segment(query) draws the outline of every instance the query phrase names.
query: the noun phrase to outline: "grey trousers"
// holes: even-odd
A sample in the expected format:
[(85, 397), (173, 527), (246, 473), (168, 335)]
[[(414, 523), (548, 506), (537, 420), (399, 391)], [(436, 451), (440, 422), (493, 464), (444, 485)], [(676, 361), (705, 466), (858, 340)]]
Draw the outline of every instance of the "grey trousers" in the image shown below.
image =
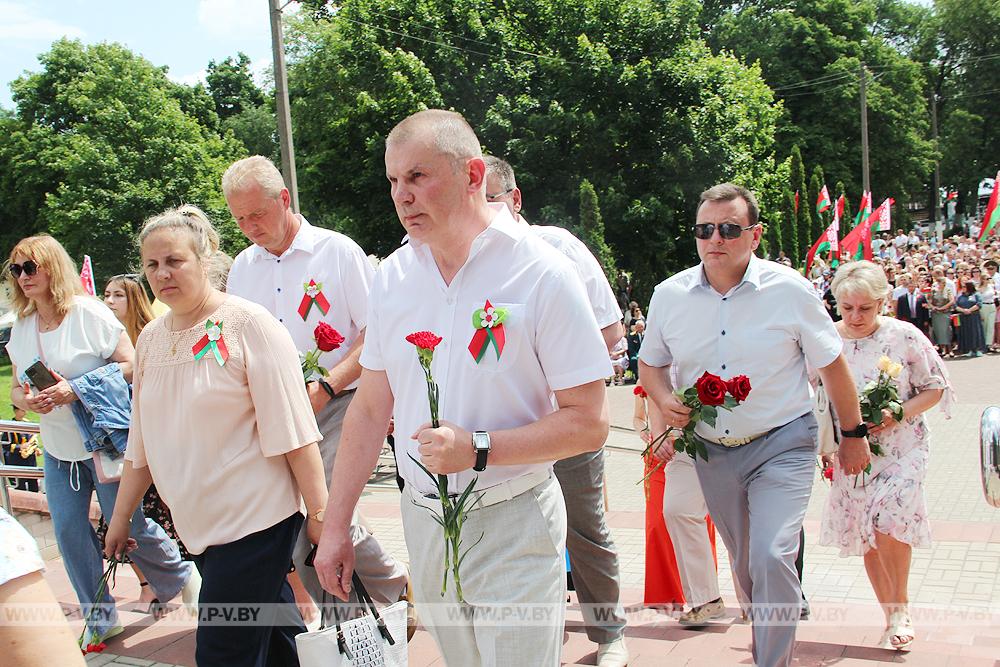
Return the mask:
[(810, 412), (741, 447), (729, 448), (707, 442), (708, 461), (697, 459), (696, 468), (710, 514), (728, 550), (736, 583), (750, 597), (753, 641), (752, 652), (756, 665), (763, 667), (783, 667), (791, 664), (796, 628), (800, 613), (801, 589), (794, 564), (799, 550), (799, 535), (811, 492), (815, 465), (817, 425), (814, 415)]
[(469, 550), (459, 570), (465, 603), (458, 602), (453, 581), (449, 573), (446, 592), (442, 595), (444, 545), (443, 530), (431, 514), (440, 511), (439, 503), (418, 498), (409, 483), (402, 494), (401, 511), (406, 544), (411, 557), (411, 572), (414, 600), (419, 617), (438, 645), (445, 664), (451, 667), (559, 667), (565, 622), (566, 583), (564, 557), (566, 518), (564, 502), (557, 481), (552, 477), (510, 500), (468, 512), (462, 530), (462, 545)]
[[(406, 568), (385, 551), (371, 533), (357, 522), (357, 512), (349, 530), (355, 549), (355, 569), (373, 599), (378, 602), (389, 603), (397, 601), (405, 589), (407, 577)], [(333, 398), (316, 416), (318, 425), (323, 438), (319, 446), (324, 465), (327, 483), (330, 482), (340, 438), (343, 419), (354, 392), (350, 392)], [(323, 591), (314, 568), (305, 565), (305, 560), (312, 548), (304, 527), (299, 533), (293, 554), (293, 563), (306, 590), (317, 603), (324, 599)], [(335, 599), (327, 593), (327, 601), (331, 602)]]
[(599, 644), (612, 642), (624, 634), (626, 619), (620, 600), (620, 582), (617, 550), (605, 521), (604, 504), (604, 461), (603, 450), (578, 455), (554, 463), (554, 470), (565, 499), (567, 518), (566, 548), (569, 554), (574, 586), (581, 604), (587, 634), (590, 640)]

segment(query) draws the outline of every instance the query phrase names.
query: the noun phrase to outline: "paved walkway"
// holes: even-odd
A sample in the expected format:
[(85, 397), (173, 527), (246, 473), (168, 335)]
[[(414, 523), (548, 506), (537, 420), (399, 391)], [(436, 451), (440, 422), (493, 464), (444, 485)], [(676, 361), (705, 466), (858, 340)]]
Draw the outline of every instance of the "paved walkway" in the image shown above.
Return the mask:
[[(935, 545), (929, 549), (915, 551), (909, 588), (918, 637), (910, 655), (872, 648), (882, 632), (882, 619), (859, 557), (838, 558), (835, 549), (817, 546), (818, 526), (829, 488), (818, 474), (806, 519), (807, 544), (804, 589), (813, 606), (813, 619), (799, 626), (795, 665), (870, 666), (892, 663), (943, 666), (1000, 666), (1000, 511), (984, 502), (979, 477), (978, 421), (987, 404), (1000, 404), (1000, 357), (947, 362), (960, 397), (952, 420), (945, 420), (936, 409), (930, 416), (933, 436), (931, 465), (926, 485)], [(669, 615), (641, 608), (644, 560), (643, 501), (638, 440), (631, 431), (632, 387), (609, 388), (613, 426), (606, 455), (610, 505), (609, 520), (620, 555), (624, 603), (629, 611), (628, 643), (633, 656), (632, 665), (750, 665), (750, 627), (731, 620), (703, 630), (684, 630)], [(128, 630), (110, 643), (108, 653), (90, 657), (89, 664), (193, 665), (193, 626), (163, 621), (152, 623), (147, 616), (125, 611), (121, 613)], [(408, 559), (399, 522), (398, 493), (391, 479), (370, 484), (362, 500), (362, 511), (383, 544), (400, 559)], [(564, 664), (595, 664), (595, 646), (587, 641), (575, 598), (569, 609), (563, 656)], [(443, 664), (429, 635), (421, 630), (410, 644), (410, 664), (416, 667)], [(56, 556), (46, 576), (68, 609), (75, 609), (75, 599)], [(719, 540), (720, 582), (732, 615), (738, 616), (725, 550)], [(123, 573), (114, 592), (124, 606), (138, 597), (138, 587), (130, 572)], [(31, 526), (45, 542), (45, 522)]]

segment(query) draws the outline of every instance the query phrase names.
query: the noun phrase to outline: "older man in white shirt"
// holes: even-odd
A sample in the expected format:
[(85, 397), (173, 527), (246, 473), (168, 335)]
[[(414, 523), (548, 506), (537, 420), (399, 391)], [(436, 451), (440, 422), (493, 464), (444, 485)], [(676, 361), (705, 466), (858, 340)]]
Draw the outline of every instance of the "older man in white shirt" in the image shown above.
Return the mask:
[[(838, 458), (846, 474), (860, 474), (870, 458), (854, 382), (841, 352), (842, 341), (807, 280), (792, 270), (753, 256), (762, 235), (755, 196), (743, 187), (723, 183), (702, 194), (694, 229), (701, 263), (664, 281), (654, 291), (639, 363), (644, 386), (668, 427), (684, 427), (691, 413), (672, 390), (693, 385), (705, 371), (727, 378), (745, 374), (753, 387), (746, 401), (731, 412), (720, 409), (714, 428), (701, 421), (694, 431), (707, 452), (707, 460), (696, 459), (695, 466), (710, 513), (729, 551), (737, 586), (748, 596), (753, 624), (753, 656), (757, 665), (768, 667), (791, 665), (796, 625), (800, 615), (801, 591), (794, 564), (814, 473), (817, 429), (808, 387), (806, 361), (817, 369), (845, 429)], [(673, 441), (667, 440), (660, 454), (667, 460), (673, 457)]]
[[(590, 640), (598, 644), (597, 663), (599, 667), (625, 667), (629, 656), (624, 640), (626, 620), (620, 601), (620, 581), (617, 549), (605, 521), (604, 502), (604, 457), (602, 451), (584, 453), (555, 463), (554, 471), (565, 497), (568, 524), (567, 543), (574, 585), (582, 607), (586, 630)], [(585, 287), (590, 304), (609, 352), (620, 341), (624, 342), (621, 311), (602, 267), (586, 245), (565, 228), (529, 224), (521, 214), (522, 197), (512, 166), (496, 156), (486, 156), (487, 178), (486, 198), (488, 202), (504, 204), (514, 218), (538, 237), (564, 254), (572, 263)]]
[[(223, 193), (240, 229), (253, 244), (238, 255), (230, 271), (226, 291), (262, 305), (287, 328), (301, 354), (317, 349), (314, 332), (321, 321), (332, 327), (345, 338), (339, 348), (320, 354), (319, 363), (330, 372), (308, 383), (307, 388), (323, 439), (319, 446), (329, 482), (338, 448), (343, 419), (362, 371), (358, 361), (365, 336), (369, 289), (374, 270), (363, 251), (353, 240), (342, 234), (314, 226), (290, 209), (290, 197), (278, 170), (266, 157), (254, 156), (232, 164), (222, 178)], [(394, 602), (404, 594), (407, 578), (406, 568), (385, 551), (372, 534), (355, 522), (351, 528), (352, 538), (360, 557), (359, 572), (373, 598), (381, 602)], [(313, 568), (304, 564), (312, 547), (302, 530), (293, 555), (296, 570), (310, 596), (317, 602), (322, 599), (322, 588)]]
[[(559, 665), (564, 622), (566, 516), (562, 495), (551, 469), (556, 460), (601, 448), (609, 430), (604, 381), (610, 370), (607, 351), (579, 280), (564, 257), (513, 220), (505, 207), (486, 203), (484, 164), (477, 136), (458, 113), (433, 110), (416, 113), (396, 126), (386, 141), (386, 172), (396, 210), (411, 242), (381, 263), (372, 290), (361, 383), (345, 422), (342, 448), (334, 473), (330, 510), (315, 564), (326, 589), (343, 598), (348, 593), (355, 557), (347, 531), (349, 513), (376, 461), (382, 435), (391, 414), (395, 419), (400, 472), (406, 483), (401, 508), (417, 608), (449, 665)], [(435, 474), (447, 474), (449, 493), (459, 493), (476, 477), (477, 501), (464, 520), (463, 542), (471, 547), (460, 568), (465, 602), (458, 601), (453, 584), (442, 597), (444, 538), (430, 511), (441, 511), (436, 486), (411, 457)], [(440, 387), (440, 428), (430, 426), (426, 385), (415, 349), (404, 337), (424, 329), (444, 338), (435, 350), (432, 371)], [(476, 355), (473, 315), (488, 302), (505, 311), (503, 344)]]

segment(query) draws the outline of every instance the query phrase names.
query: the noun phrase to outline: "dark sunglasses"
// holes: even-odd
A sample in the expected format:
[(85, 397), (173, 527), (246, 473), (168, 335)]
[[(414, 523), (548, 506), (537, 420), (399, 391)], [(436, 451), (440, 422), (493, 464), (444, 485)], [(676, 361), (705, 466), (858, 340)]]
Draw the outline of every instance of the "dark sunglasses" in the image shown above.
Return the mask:
[(739, 238), (744, 231), (750, 230), (757, 226), (759, 223), (752, 224), (744, 227), (736, 223), (725, 222), (720, 224), (710, 223), (699, 223), (694, 225), (694, 233), (696, 238), (703, 240), (711, 239), (717, 227), (721, 238), (729, 240)]
[(493, 194), (486, 194), (486, 198), (488, 202), (495, 202), (498, 200), (511, 193), (516, 188), (510, 188), (502, 192)]
[(28, 276), (32, 276), (35, 275), (39, 267), (33, 260), (28, 260), (20, 264), (12, 263), (9, 265), (9, 269), (14, 278), (18, 278), (21, 276), (22, 272)]

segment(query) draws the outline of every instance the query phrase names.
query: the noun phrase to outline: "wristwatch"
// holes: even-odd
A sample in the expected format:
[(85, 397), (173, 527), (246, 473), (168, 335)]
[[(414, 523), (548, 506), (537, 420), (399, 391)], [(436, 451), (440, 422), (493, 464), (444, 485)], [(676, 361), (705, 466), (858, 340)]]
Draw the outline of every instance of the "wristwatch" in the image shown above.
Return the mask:
[(488, 453), (491, 451), (491, 446), (490, 437), (488, 433), (484, 431), (475, 431), (472, 435), (472, 440), (473, 448), (476, 454), (476, 461), (473, 470), (479, 472), (486, 470)]
[(841, 433), (844, 438), (865, 438), (868, 434), (868, 428), (866, 423), (862, 422), (857, 426), (854, 429), (848, 430), (841, 428)]

